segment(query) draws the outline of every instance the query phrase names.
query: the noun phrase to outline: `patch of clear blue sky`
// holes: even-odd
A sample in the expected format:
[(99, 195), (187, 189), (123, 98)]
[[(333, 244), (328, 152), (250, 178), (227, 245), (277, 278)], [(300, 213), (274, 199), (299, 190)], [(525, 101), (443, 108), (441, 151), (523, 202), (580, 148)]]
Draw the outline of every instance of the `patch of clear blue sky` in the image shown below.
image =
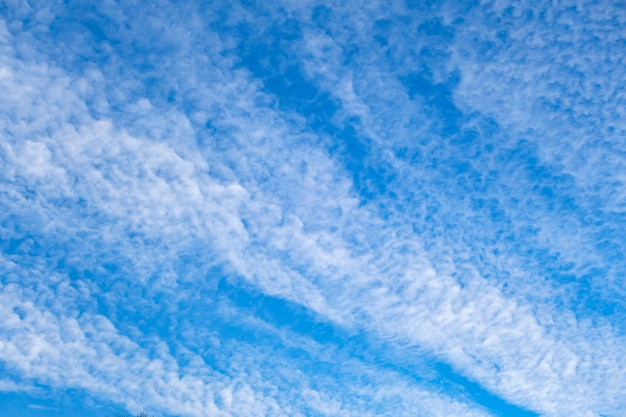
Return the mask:
[(93, 402), (87, 393), (79, 390), (69, 390), (61, 392), (57, 391), (51, 391), (49, 386), (41, 385), (38, 393), (29, 395), (24, 393), (0, 392), (0, 416), (15, 417), (83, 417), (88, 415), (106, 417), (116, 415), (121, 412), (120, 408), (112, 404), (109, 405), (103, 404), (101, 399), (97, 405)]

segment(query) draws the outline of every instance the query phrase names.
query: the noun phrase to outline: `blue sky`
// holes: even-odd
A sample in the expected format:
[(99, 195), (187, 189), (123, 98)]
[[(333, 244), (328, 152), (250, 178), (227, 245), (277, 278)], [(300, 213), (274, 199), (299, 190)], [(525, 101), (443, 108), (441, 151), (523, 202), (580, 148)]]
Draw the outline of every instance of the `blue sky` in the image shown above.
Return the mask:
[(626, 111), (626, 8), (611, 2), (563, 2), (275, 1), (149, 2), (13, 0), (0, 5), (0, 416), (101, 416), (145, 410), (162, 417), (229, 416), (621, 416), (626, 408)]

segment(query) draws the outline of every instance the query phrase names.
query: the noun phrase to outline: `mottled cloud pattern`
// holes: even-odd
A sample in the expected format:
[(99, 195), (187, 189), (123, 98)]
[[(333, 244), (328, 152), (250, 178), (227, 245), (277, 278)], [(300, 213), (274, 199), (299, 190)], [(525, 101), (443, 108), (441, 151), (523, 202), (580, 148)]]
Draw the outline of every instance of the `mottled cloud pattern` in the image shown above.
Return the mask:
[(146, 410), (161, 416), (620, 416), (626, 406), (626, 197), (625, 96), (626, 9), (610, 2), (320, 2), (61, 2), (15, 0), (0, 6), (0, 415), (99, 415)]

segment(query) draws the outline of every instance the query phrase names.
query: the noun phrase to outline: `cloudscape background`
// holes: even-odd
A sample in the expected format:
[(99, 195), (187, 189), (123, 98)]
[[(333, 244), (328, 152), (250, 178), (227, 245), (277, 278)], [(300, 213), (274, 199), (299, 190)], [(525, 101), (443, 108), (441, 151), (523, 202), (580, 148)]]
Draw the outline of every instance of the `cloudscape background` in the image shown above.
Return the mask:
[(149, 2), (4, 0), (0, 10), (0, 416), (82, 416), (146, 410), (158, 416), (624, 416), (626, 405), (626, 5), (617, 2), (567, 1), (271, 1)]

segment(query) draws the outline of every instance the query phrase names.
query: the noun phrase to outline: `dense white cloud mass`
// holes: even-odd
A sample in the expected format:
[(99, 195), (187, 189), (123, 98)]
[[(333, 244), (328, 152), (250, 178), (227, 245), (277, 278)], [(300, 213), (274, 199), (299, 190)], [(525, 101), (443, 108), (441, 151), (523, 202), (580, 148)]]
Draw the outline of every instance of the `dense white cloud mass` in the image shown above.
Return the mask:
[(103, 413), (146, 408), (159, 415), (184, 416), (452, 416), (619, 416), (626, 405), (626, 357), (624, 168), (624, 65), (626, 14), (609, 3), (537, 4), (391, 2), (199, 3), (15, 2), (0, 6), (0, 342), (0, 393), (26, 397), (24, 408), (45, 413), (47, 405), (80, 393), (88, 409)]

